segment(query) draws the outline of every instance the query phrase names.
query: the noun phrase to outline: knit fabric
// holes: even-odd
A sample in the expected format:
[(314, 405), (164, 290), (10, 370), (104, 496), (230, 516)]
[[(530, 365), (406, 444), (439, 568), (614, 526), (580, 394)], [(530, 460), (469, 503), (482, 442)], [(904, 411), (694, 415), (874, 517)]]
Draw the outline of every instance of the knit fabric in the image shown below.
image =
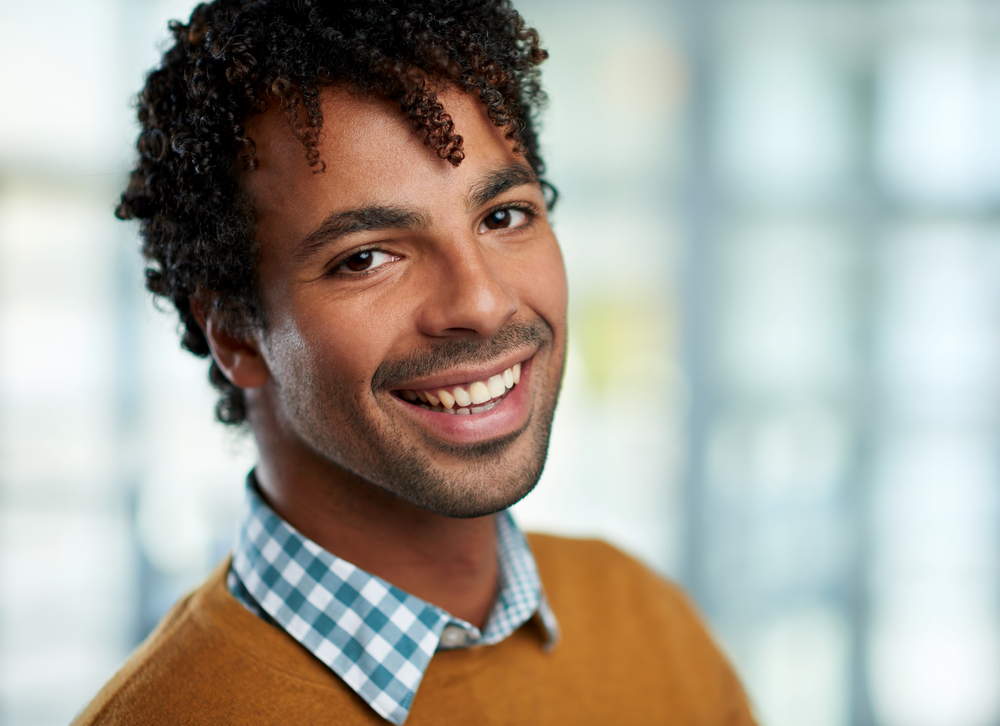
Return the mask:
[[(627, 556), (602, 543), (531, 535), (529, 539), (550, 603), (559, 620), (562, 640), (550, 653), (543, 648), (545, 633), (533, 619), (498, 644), (438, 652), (432, 659), (410, 710), (407, 726), (456, 725), (669, 724), (673, 726), (751, 726), (754, 722), (739, 683), (681, 592)], [(379, 725), (386, 723), (323, 664), (284, 631), (248, 612), (226, 588), (227, 560), (198, 591), (181, 601), (73, 723), (149, 726), (188, 724), (193, 726), (298, 724)]]

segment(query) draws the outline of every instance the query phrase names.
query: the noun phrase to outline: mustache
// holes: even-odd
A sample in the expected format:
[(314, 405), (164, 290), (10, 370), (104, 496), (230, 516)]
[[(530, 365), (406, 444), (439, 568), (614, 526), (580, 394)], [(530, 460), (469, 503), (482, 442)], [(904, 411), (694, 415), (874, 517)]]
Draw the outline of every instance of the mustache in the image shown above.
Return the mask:
[(384, 390), (391, 390), (410, 380), (430, 376), (442, 370), (469, 364), (487, 363), (517, 349), (532, 346), (540, 347), (552, 341), (554, 334), (551, 327), (541, 318), (529, 321), (518, 321), (509, 323), (487, 339), (467, 338), (449, 338), (436, 343), (432, 347), (405, 358), (385, 361), (375, 371), (371, 385), (373, 393)]

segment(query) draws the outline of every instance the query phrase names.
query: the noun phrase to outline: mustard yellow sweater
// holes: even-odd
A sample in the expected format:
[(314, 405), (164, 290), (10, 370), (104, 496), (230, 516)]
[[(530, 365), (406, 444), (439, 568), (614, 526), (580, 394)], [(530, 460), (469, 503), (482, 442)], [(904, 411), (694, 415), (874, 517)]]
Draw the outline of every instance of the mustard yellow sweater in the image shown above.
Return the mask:
[[(532, 620), (499, 645), (438, 652), (433, 658), (417, 693), (406, 726), (513, 724), (644, 724), (749, 726), (754, 723), (739, 682), (680, 591), (607, 544), (534, 535), (529, 537), (547, 595), (560, 624), (563, 638), (551, 653), (541, 650), (541, 633)], [(232, 597), (224, 584), (229, 562), (223, 563), (200, 589), (179, 602), (73, 723), (156, 726), (161, 724), (388, 725), (326, 667), (280, 629), (254, 616)]]

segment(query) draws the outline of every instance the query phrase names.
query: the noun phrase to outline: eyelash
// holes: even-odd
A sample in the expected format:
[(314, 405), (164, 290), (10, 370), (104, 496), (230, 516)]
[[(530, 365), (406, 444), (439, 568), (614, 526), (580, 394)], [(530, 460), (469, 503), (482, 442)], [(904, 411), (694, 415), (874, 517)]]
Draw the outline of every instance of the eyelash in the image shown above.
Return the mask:
[[(510, 210), (523, 212), (526, 216), (526, 220), (524, 224), (519, 227), (514, 228), (519, 230), (533, 226), (539, 214), (539, 210), (536, 205), (529, 202), (512, 202), (499, 204), (490, 209), (483, 215), (482, 220), (486, 219), (492, 215), (498, 212)], [(496, 230), (502, 232), (507, 230)]]
[[(529, 202), (514, 202), (500, 204), (485, 212), (480, 223), (495, 213), (508, 210), (519, 211), (526, 215), (525, 223), (513, 229), (519, 230), (533, 226), (538, 217), (539, 211), (537, 207)], [(367, 252), (379, 252), (392, 255), (380, 246), (373, 246), (354, 250), (331, 266), (329, 275), (343, 275), (356, 278), (363, 278), (378, 271), (382, 266), (367, 270), (359, 271), (345, 271), (341, 269), (351, 257)], [(495, 231), (502, 232), (511, 231), (502, 229)]]
[(383, 265), (370, 269), (359, 271), (346, 271), (341, 269), (347, 262), (351, 258), (355, 256), (366, 252), (381, 253), (395, 257), (399, 257), (376, 245), (354, 250), (331, 265), (329, 276), (341, 275), (356, 278), (363, 278), (380, 270)]

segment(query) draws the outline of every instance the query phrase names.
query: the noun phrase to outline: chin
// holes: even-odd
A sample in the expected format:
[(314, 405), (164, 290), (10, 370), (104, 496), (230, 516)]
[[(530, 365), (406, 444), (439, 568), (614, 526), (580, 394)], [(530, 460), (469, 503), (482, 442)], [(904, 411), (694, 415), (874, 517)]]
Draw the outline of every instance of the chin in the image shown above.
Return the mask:
[(457, 459), (454, 471), (444, 470), (425, 454), (414, 450), (400, 452), (389, 471), (378, 477), (377, 484), (417, 507), (451, 518), (471, 518), (487, 516), (508, 508), (522, 499), (535, 488), (543, 470), (547, 454), (552, 415), (550, 411), (544, 420), (529, 421), (523, 430), (499, 439), (459, 447), (447, 446), (449, 457)]

